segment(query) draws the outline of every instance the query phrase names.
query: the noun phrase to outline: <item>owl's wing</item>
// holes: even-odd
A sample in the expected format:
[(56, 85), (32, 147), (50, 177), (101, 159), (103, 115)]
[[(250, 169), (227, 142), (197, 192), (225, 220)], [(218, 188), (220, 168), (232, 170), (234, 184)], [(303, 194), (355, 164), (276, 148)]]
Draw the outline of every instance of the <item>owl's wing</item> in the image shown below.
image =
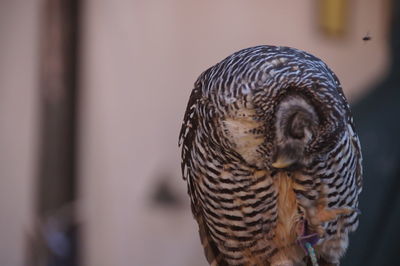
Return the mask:
[(192, 156), (191, 151), (193, 151), (193, 147), (195, 139), (199, 121), (198, 114), (196, 110), (200, 102), (201, 96), (202, 98), (201, 89), (197, 86), (195, 86), (191, 93), (187, 107), (185, 113), (182, 126), (180, 131), (179, 138), (179, 145), (181, 148), (181, 167), (182, 175), (183, 179), (187, 181), (188, 187), (188, 193), (190, 197), (191, 201), (191, 207), (194, 217), (198, 215), (199, 211), (198, 209), (200, 205), (198, 204), (194, 186), (195, 178), (193, 172), (191, 168), (192, 162)]
[(184, 117), (184, 119), (179, 136), (179, 146), (181, 146), (181, 159), (182, 157), (181, 167), (183, 179), (187, 181), (188, 187), (188, 191), (191, 201), (191, 206), (192, 212), (198, 224), (200, 237), (207, 260), (212, 266), (222, 266), (227, 265), (223, 258), (214, 241), (212, 240), (209, 229), (205, 220), (196, 191), (195, 184), (196, 179), (191, 168), (192, 162), (192, 156), (191, 152), (196, 138), (196, 133), (198, 129), (199, 119), (197, 110), (198, 110), (201, 104), (202, 92), (199, 82), (196, 82), (195, 88), (192, 90)]
[[(347, 120), (350, 137), (351, 137), (352, 149), (355, 155), (355, 182), (358, 190), (358, 194), (361, 193), (362, 187), (363, 178), (362, 163), (362, 158), (361, 147), (360, 142), (358, 136), (355, 132), (355, 128), (352, 116), (352, 113), (349, 105), (347, 104), (346, 108), (347, 116)], [(341, 97), (347, 102), (342, 87), (340, 86), (340, 82), (338, 78), (334, 73), (334, 72), (330, 70), (331, 73), (336, 82), (337, 86), (337, 89)]]
[(181, 159), (182, 157), (181, 168), (184, 181), (188, 179), (188, 167), (190, 167), (191, 156), (190, 152), (192, 148), (195, 137), (195, 133), (197, 129), (199, 120), (196, 110), (200, 104), (200, 100), (202, 96), (201, 89), (196, 86), (192, 91), (188, 102), (179, 136), (179, 145), (181, 148)]
[(204, 220), (204, 215), (200, 215), (196, 217), (199, 227), (199, 234), (206, 258), (210, 265), (215, 266), (226, 266), (228, 265), (224, 259), (222, 254), (217, 248), (215, 243), (212, 239), (207, 225)]
[(361, 147), (359, 139), (356, 133), (355, 134), (353, 123), (351, 123), (352, 143), (352, 147), (355, 154), (355, 158), (356, 162), (355, 171), (356, 185), (358, 190), (358, 194), (361, 193), (363, 180), (362, 162), (362, 158)]
[[(347, 121), (348, 125), (348, 129), (351, 140), (351, 152), (353, 152), (355, 157), (355, 183), (357, 187), (358, 191), (358, 195), (361, 191), (362, 187), (362, 180), (363, 176), (362, 167), (362, 158), (361, 147), (358, 136), (355, 132), (355, 128), (350, 107), (348, 104), (346, 104), (345, 108), (346, 110)], [(347, 101), (339, 80), (338, 78), (333, 71), (328, 68), (335, 81), (338, 86), (336, 88), (339, 93), (339, 94), (344, 100), (347, 103)]]

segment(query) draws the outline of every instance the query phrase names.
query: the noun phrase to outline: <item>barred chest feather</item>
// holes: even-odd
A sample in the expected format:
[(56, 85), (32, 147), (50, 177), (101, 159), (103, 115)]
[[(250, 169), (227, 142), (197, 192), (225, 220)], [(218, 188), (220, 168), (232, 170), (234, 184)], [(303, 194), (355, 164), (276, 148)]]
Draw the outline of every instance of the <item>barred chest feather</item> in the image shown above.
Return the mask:
[[(343, 238), (324, 240), (325, 231), (330, 221), (335, 221), (334, 228), (341, 224), (338, 219), (341, 215), (353, 214), (352, 210), (345, 208), (328, 209), (329, 201), (327, 197), (329, 190), (328, 186), (313, 174), (308, 173), (304, 169), (296, 171), (276, 170), (259, 170), (264, 166), (259, 163), (265, 161), (258, 150), (263, 142), (265, 137), (262, 123), (254, 119), (255, 111), (251, 109), (242, 108), (235, 113), (235, 117), (225, 118), (222, 123), (225, 137), (248, 164), (243, 165), (238, 162), (227, 163), (218, 167), (216, 160), (195, 163), (195, 168), (201, 172), (213, 172), (200, 176), (198, 193), (203, 203), (205, 222), (210, 231), (212, 240), (216, 242), (226, 261), (231, 265), (303, 265), (306, 253), (298, 241), (307, 232), (317, 234), (322, 240), (314, 247), (318, 250), (324, 249), (328, 246), (335, 247), (342, 253), (347, 246), (347, 240)], [(208, 156), (206, 150), (202, 156)]]
[[(226, 171), (221, 173), (221, 183), (212, 185), (204, 178), (201, 183), (204, 198), (206, 223), (211, 233), (212, 240), (216, 242), (226, 261), (231, 265), (304, 265), (306, 253), (297, 240), (304, 235), (306, 229), (311, 232), (320, 234), (321, 240), (324, 236), (324, 229), (323, 224), (328, 221), (336, 219), (340, 214), (348, 214), (347, 210), (338, 209), (333, 212), (326, 207), (326, 199), (320, 198), (312, 202), (303, 196), (312, 188), (307, 185), (310, 177), (300, 174), (294, 174), (283, 172), (271, 172), (263, 171), (256, 171), (250, 176), (234, 176)], [(237, 186), (223, 182), (229, 179), (241, 179), (241, 184)], [(327, 243), (337, 240), (330, 240), (326, 242), (322, 241), (315, 248), (320, 250)], [(210, 198), (207, 194), (211, 189), (215, 194)], [(232, 169), (232, 165), (226, 167)]]

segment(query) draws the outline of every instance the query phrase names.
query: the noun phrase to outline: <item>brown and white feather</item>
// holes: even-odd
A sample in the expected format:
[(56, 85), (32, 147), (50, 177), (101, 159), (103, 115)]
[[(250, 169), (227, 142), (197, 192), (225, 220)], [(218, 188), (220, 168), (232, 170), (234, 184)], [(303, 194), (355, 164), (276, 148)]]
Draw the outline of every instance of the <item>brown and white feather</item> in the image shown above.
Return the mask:
[[(321, 60), (305, 52), (288, 47), (258, 46), (240, 51), (226, 58), (200, 75), (190, 96), (179, 138), (182, 155), (182, 174), (187, 183), (193, 214), (198, 223), (200, 236), (208, 262), (213, 265), (305, 265), (306, 254), (297, 241), (304, 227), (319, 234), (320, 238), (315, 247), (318, 259), (337, 264), (348, 246), (348, 234), (358, 227), (358, 198), (362, 185), (361, 149), (354, 127), (349, 107), (336, 76)], [(291, 157), (292, 166), (278, 169), (271, 165), (282, 156)]]

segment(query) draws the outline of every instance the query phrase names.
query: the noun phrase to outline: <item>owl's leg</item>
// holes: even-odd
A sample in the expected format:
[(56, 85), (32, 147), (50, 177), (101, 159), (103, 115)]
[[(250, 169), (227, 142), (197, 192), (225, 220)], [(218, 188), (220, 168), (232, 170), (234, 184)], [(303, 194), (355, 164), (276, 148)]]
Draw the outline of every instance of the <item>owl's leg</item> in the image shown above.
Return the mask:
[(316, 247), (316, 250), (320, 256), (318, 260), (318, 262), (320, 266), (324, 265), (329, 266), (339, 266), (340, 264), (340, 259), (344, 254), (348, 246), (348, 237), (347, 233), (342, 233), (344, 234), (337, 235), (327, 240), (326, 240), (320, 245)]
[(324, 241), (321, 245), (316, 247), (317, 252), (320, 256), (318, 262), (320, 266), (324, 265), (327, 266), (339, 266), (340, 259), (343, 255), (348, 245), (348, 238), (347, 233), (340, 233), (340, 226), (344, 222), (340, 217), (344, 215), (348, 215), (358, 211), (357, 209), (349, 207), (334, 208), (330, 208), (327, 206), (326, 197), (322, 197), (317, 200), (317, 205), (310, 211), (314, 213), (310, 217), (310, 225), (311, 223), (322, 238), (325, 234), (325, 231), (323, 227), (323, 223), (330, 221), (338, 220), (338, 234)]
[(348, 207), (332, 208), (328, 207), (327, 200), (325, 193), (321, 193), (321, 197), (317, 200), (314, 206), (310, 206), (307, 210), (307, 215), (310, 226), (318, 233), (321, 238), (324, 234), (323, 224), (326, 222), (337, 220), (340, 216), (352, 214), (354, 212), (359, 212), (359, 210), (355, 208)]
[(337, 216), (347, 215), (357, 211), (356, 209), (348, 207), (336, 208), (328, 208), (325, 206), (321, 204), (320, 204), (316, 206), (315, 211), (311, 210), (311, 212), (315, 212), (310, 215), (310, 223), (314, 225), (319, 225), (325, 222), (331, 221), (336, 219), (339, 217)]

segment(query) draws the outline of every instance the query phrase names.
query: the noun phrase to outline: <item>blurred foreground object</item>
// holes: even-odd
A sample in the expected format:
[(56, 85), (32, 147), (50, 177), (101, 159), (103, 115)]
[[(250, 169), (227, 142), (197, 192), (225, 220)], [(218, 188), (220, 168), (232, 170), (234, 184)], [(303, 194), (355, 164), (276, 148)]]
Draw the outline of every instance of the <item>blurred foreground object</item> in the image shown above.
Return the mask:
[(40, 155), (37, 194), (37, 224), (31, 246), (28, 265), (77, 265), (77, 229), (74, 223), (74, 208), (70, 207), (76, 195), (75, 156), (76, 112), (77, 72), (78, 4), (78, 0), (46, 0), (43, 5), (42, 15), (43, 19), (42, 24), (40, 77), (41, 124)]
[(337, 77), (321, 60), (305, 52), (288, 47), (258, 46), (239, 51), (202, 73), (196, 82), (188, 103), (180, 135), (180, 144), (182, 148), (182, 174), (187, 181), (193, 215), (198, 222), (200, 235), (208, 262), (212, 265), (279, 265), (316, 264), (316, 260), (322, 265), (337, 265), (348, 247), (348, 234), (358, 227), (358, 196), (361, 191), (362, 181), (361, 151), (349, 107)]

